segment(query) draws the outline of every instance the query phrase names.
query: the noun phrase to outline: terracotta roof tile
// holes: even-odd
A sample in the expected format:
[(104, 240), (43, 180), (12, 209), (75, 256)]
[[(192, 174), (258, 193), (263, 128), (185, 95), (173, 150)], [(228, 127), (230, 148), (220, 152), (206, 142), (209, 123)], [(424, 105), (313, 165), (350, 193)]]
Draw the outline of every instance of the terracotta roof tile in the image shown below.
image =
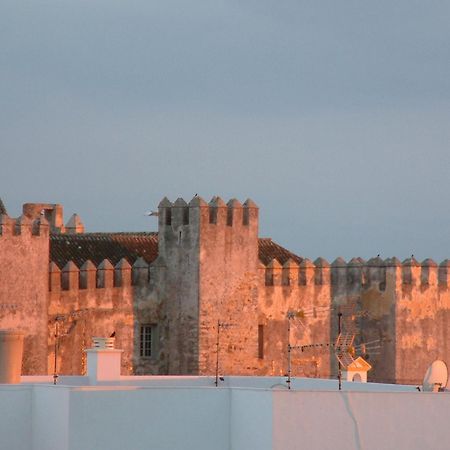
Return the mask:
[(79, 268), (85, 261), (90, 260), (97, 265), (106, 258), (114, 265), (118, 263), (122, 258), (126, 258), (131, 266), (140, 255), (149, 263), (156, 259), (158, 252), (158, 242), (157, 233), (140, 232), (132, 233), (119, 232), (121, 233), (93, 233), (71, 234), (52, 234), (50, 237), (50, 261), (54, 261), (61, 269), (70, 260), (74, 261)]
[(5, 206), (1, 198), (0, 199), (0, 215), (2, 214), (7, 215), (7, 211)]
[(275, 258), (282, 265), (289, 259), (291, 259), (300, 265), (303, 259), (276, 243), (270, 238), (259, 238), (259, 258), (261, 262), (265, 265), (269, 264), (271, 260)]
[[(69, 234), (51, 234), (50, 239), (50, 260), (56, 263), (61, 269), (70, 259), (79, 267), (89, 259), (97, 265), (106, 258), (115, 266), (123, 257), (132, 265), (141, 255), (148, 264), (155, 260), (158, 254), (158, 234), (153, 232), (141, 232), (131, 233), (119, 232), (117, 233), (91, 233)], [(289, 258), (300, 264), (303, 259), (268, 238), (259, 238), (259, 258), (263, 264), (268, 265), (272, 259), (276, 258), (280, 264), (284, 264)]]

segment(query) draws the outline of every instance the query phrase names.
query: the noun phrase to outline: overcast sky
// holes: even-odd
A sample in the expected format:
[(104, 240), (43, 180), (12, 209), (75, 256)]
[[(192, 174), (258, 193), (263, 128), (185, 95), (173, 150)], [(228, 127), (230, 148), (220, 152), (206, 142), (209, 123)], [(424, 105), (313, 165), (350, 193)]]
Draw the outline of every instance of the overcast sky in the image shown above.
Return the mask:
[(181, 196), (188, 200), (197, 192), (208, 201), (213, 195), (244, 200), (249, 196), (260, 205), (260, 235), (270, 237), (300, 255), (312, 258), (392, 256), (443, 259), (450, 257), (450, 2), (428, 0), (364, 1), (240, 0), (146, 1), (119, 0), (0, 1), (0, 193), (11, 215), (19, 215), (22, 202), (62, 202), (67, 220), (73, 211), (79, 213), (89, 231), (155, 230), (156, 221), (143, 215), (167, 195), (172, 201)]

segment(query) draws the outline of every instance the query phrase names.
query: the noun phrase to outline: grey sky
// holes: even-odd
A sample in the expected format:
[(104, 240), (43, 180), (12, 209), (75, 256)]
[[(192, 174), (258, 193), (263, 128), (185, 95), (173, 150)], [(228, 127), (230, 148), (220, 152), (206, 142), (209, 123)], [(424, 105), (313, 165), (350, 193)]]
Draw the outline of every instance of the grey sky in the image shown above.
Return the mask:
[(154, 230), (156, 223), (142, 215), (166, 195), (174, 201), (179, 195), (187, 199), (197, 192), (208, 200), (213, 195), (254, 199), (261, 207), (261, 235), (270, 237), (305, 257), (397, 256), (403, 259), (413, 253), (420, 259), (431, 257), (439, 261), (450, 256), (450, 1), (273, 1), (265, 0), (191, 1), (31, 1), (3, 0), (0, 6), (0, 194), (12, 214), (19, 214), (20, 205), (27, 201), (63, 202), (67, 216), (78, 211), (89, 230)]

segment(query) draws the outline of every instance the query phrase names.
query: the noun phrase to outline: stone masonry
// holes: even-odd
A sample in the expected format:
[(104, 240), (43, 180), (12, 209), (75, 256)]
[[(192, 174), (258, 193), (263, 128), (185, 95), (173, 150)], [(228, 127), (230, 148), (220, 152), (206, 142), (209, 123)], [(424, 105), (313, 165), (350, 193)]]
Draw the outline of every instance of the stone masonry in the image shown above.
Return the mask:
[[(368, 358), (373, 368), (368, 379), (387, 382), (420, 383), (428, 364), (438, 358), (450, 361), (449, 327), (450, 323), (450, 261), (438, 265), (430, 259), (423, 261), (373, 258), (367, 262), (357, 257), (348, 262), (339, 257), (331, 264), (321, 258), (311, 261), (296, 255), (267, 238), (258, 237), (258, 207), (250, 199), (242, 204), (234, 198), (227, 203), (216, 196), (208, 203), (197, 195), (188, 203), (181, 198), (172, 203), (166, 197), (159, 204), (158, 233), (85, 233), (81, 219), (74, 214), (64, 226), (62, 205), (44, 203), (24, 205), (24, 214), (18, 219), (11, 219), (0, 201), (0, 328), (20, 328), (26, 335), (23, 371), (27, 374), (53, 373), (55, 358), (54, 347), (57, 338), (57, 371), (61, 374), (79, 374), (85, 371), (84, 349), (90, 346), (91, 336), (108, 336), (115, 331), (116, 346), (123, 349), (122, 372), (132, 374), (214, 374), (218, 359), (220, 374), (247, 375), (283, 375), (287, 373), (288, 341), (291, 347), (292, 376), (325, 377), (336, 376), (337, 366), (333, 348), (338, 332), (338, 314), (343, 332), (356, 335), (353, 349)], [(151, 355), (142, 355), (142, 328), (151, 327)], [(377, 348), (367, 350), (363, 344), (368, 342)]]

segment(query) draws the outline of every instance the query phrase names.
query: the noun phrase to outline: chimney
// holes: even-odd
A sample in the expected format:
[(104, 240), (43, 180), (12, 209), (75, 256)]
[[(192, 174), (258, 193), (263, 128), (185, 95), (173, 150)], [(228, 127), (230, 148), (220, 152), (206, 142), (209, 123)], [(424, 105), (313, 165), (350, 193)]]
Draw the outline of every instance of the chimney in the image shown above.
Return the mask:
[(114, 348), (115, 337), (103, 338), (105, 337), (93, 337), (92, 348), (85, 350), (87, 355), (87, 374), (90, 385), (95, 385), (104, 381), (120, 381), (121, 361), (122, 350)]

